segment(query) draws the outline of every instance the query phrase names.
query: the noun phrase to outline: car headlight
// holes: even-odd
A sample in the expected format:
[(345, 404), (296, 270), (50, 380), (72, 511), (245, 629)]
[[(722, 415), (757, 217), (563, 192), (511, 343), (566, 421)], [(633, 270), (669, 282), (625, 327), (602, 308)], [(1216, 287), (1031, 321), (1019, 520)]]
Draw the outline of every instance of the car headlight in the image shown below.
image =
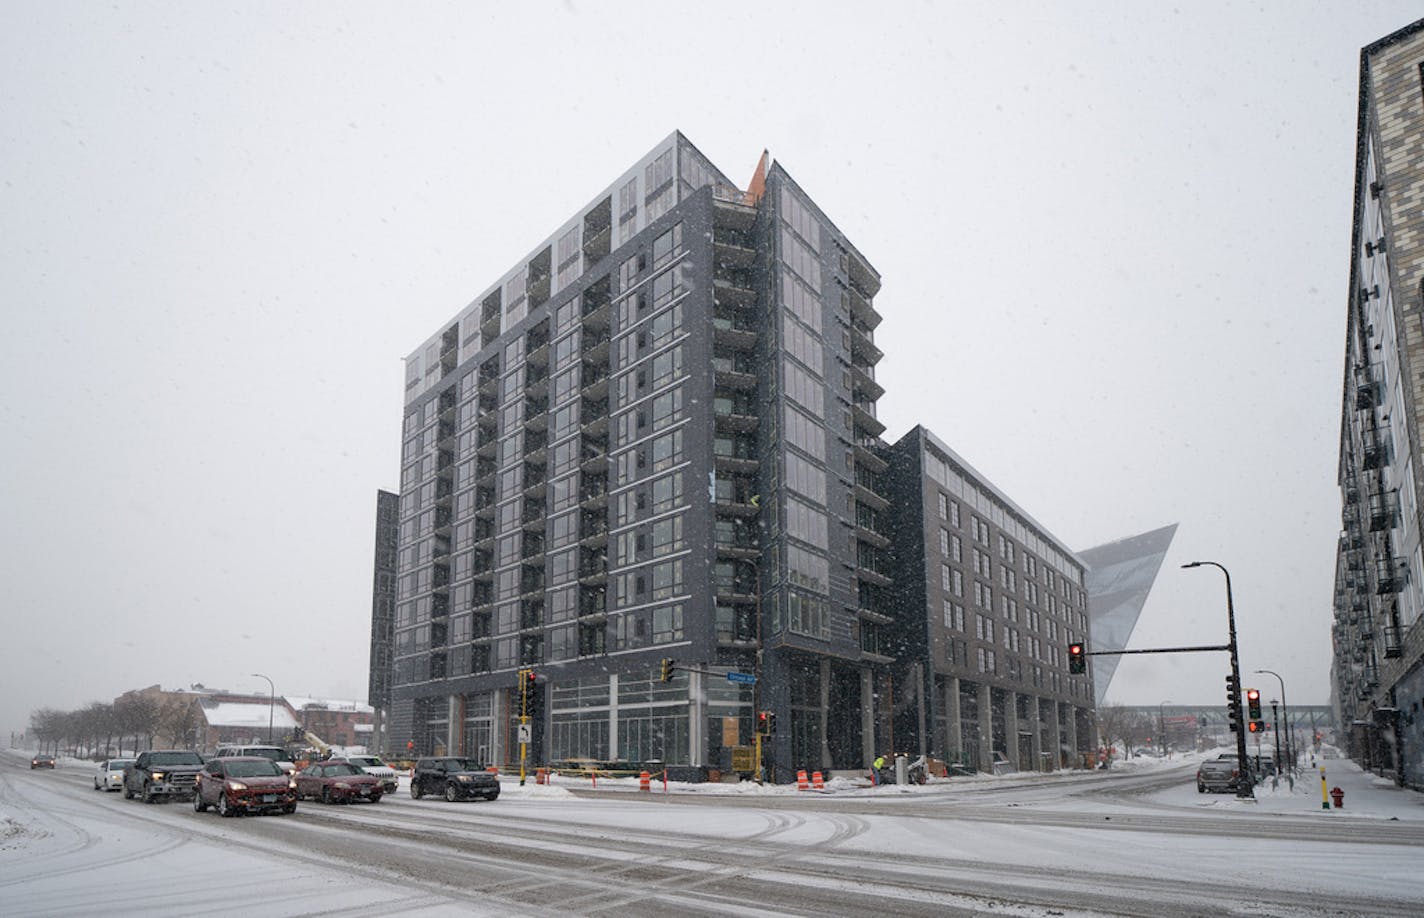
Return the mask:
[(165, 777), (165, 773), (160, 771), (156, 771), (151, 773), (151, 778), (156, 781), (161, 780)]
[(247, 784), (237, 781), (228, 781), (226, 785), (227, 789), (234, 791), (247, 790)]
[(339, 789), (350, 789), (351, 786), (349, 782), (343, 781), (338, 781), (334, 783), (335, 787)]
[(458, 775), (458, 780), (462, 782), (468, 782), (472, 780), (470, 776), (466, 775)]
[(289, 779), (288, 786), (289, 790), (295, 790), (297, 786), (297, 783), (295, 779)]

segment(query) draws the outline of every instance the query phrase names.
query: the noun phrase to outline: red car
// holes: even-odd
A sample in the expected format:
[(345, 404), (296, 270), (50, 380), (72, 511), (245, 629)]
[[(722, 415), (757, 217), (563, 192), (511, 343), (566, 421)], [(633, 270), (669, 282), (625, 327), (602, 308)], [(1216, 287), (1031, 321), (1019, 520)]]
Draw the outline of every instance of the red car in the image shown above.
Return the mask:
[(355, 800), (366, 800), (373, 803), (379, 802), (383, 794), (381, 779), (344, 760), (334, 759), (311, 764), (295, 776), (298, 798), (319, 798), (323, 803), (348, 802)]
[(214, 806), (222, 817), (235, 816), (242, 813), (269, 812), (291, 813), (296, 810), (297, 798), (295, 782), (272, 760), (259, 757), (220, 757), (209, 760), (198, 774), (193, 800), (195, 812), (204, 813), (209, 806)]

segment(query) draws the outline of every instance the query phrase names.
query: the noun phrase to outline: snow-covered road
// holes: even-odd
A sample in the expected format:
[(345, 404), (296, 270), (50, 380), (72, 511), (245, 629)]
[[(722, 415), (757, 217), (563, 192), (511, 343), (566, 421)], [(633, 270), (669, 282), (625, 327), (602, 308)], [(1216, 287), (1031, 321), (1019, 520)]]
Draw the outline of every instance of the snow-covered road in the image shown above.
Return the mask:
[(1414, 872), (1424, 851), (1424, 801), (1333, 759), (1327, 781), (1346, 790), (1346, 810), (1321, 811), (1318, 776), (1290, 791), (1263, 787), (1256, 803), (1196, 793), (1190, 764), (1149, 762), (1104, 773), (964, 779), (927, 787), (862, 789), (837, 780), (824, 795), (750, 785), (683, 786), (642, 795), (627, 783), (601, 782), (596, 794), (582, 782), (520, 787), (508, 779), (498, 802), (454, 804), (399, 795), (376, 806), (327, 807), (305, 802), (294, 816), (225, 820), (178, 803), (152, 806), (91, 790), (87, 765), (63, 761), (56, 771), (29, 772), (24, 759), (0, 755), (0, 910), (9, 915), (65, 915), (101, 910), (110, 914), (182, 915), (256, 913), (266, 916), (324, 914), (859, 914), (1412, 915), (1424, 913), (1424, 888)]

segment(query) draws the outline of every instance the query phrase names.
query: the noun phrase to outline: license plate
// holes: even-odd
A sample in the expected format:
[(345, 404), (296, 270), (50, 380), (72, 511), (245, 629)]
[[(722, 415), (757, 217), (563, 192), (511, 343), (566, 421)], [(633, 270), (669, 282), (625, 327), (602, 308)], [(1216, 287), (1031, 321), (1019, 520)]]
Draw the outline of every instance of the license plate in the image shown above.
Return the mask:
[(263, 794), (262, 797), (262, 802), (267, 803), (271, 803), (276, 802), (278, 798), (276, 794)]
[(371, 792), (370, 788), (362, 788), (359, 792), (361, 796), (369, 796)]

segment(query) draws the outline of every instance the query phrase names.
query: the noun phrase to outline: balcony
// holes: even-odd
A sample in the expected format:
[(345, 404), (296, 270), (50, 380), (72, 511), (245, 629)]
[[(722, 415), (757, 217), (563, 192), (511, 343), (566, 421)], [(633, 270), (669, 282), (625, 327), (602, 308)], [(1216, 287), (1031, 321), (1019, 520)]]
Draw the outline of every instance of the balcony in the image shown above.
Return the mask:
[(1375, 594), (1382, 596), (1401, 592), (1408, 583), (1409, 575), (1407, 560), (1402, 558), (1385, 557), (1376, 559), (1375, 566)]
[(713, 411), (716, 424), (723, 429), (744, 432), (754, 431), (758, 424), (757, 410), (755, 399), (744, 394), (732, 395), (715, 395), (713, 399)]
[(1400, 635), (1400, 629), (1396, 624), (1386, 625), (1383, 630), (1384, 636), (1384, 656), (1388, 659), (1396, 659), (1401, 657), (1403, 650)]
[(753, 350), (757, 343), (759, 335), (755, 325), (746, 319), (721, 316), (717, 316), (712, 319), (715, 345), (720, 349)]
[(714, 477), (714, 498), (716, 510), (719, 514), (744, 517), (755, 516), (759, 511), (759, 501), (756, 484), (752, 479), (719, 477)]
[(750, 309), (756, 305), (757, 296), (749, 278), (737, 276), (738, 272), (718, 272), (713, 279), (714, 300), (717, 305), (737, 309)]
[(584, 548), (593, 549), (600, 549), (607, 544), (608, 525), (606, 515), (600, 512), (586, 512), (581, 515), (579, 544)]
[(580, 409), (580, 422), (582, 432), (587, 435), (597, 435), (606, 433), (609, 421), (609, 404), (607, 399), (596, 401), (586, 399), (581, 402)]
[(857, 287), (853, 285), (842, 290), (843, 303), (847, 308), (854, 320), (873, 331), (882, 321), (882, 317), (874, 308), (869, 298)]
[(1399, 514), (1398, 495), (1393, 491), (1374, 491), (1369, 495), (1368, 510), (1369, 528), (1371, 532), (1378, 532), (1388, 530), (1398, 525)]
[(861, 365), (852, 365), (851, 374), (853, 396), (857, 401), (868, 400), (873, 401), (884, 395), (885, 390), (867, 370), (873, 371), (873, 367), (868, 368)]
[(876, 418), (872, 411), (874, 407), (873, 403), (857, 403), (852, 404), (852, 416), (855, 427), (873, 437), (878, 437), (886, 431), (886, 426)]
[(1357, 410), (1367, 410), (1377, 406), (1382, 402), (1383, 388), (1381, 384), (1382, 377), (1378, 365), (1355, 367), (1355, 391), (1356, 395), (1355, 406)]
[(1365, 470), (1374, 470), (1389, 464), (1391, 442), (1388, 428), (1378, 426), (1371, 421), (1362, 431), (1361, 468)]
[(756, 388), (757, 378), (752, 368), (752, 362), (745, 353), (714, 354), (712, 362), (714, 373), (714, 385), (720, 389), (738, 391), (750, 391)]
[(579, 502), (582, 509), (588, 511), (606, 507), (608, 490), (606, 474), (597, 476), (586, 474), (579, 493)]
[(595, 586), (583, 585), (579, 588), (578, 615), (580, 619), (594, 617), (601, 618), (606, 616), (606, 587), (601, 585)]
[(585, 362), (581, 368), (581, 396), (593, 402), (607, 402), (609, 379), (610, 375), (607, 363), (599, 364)]
[(851, 331), (851, 350), (853, 358), (859, 358), (862, 363), (872, 365), (879, 363), (883, 357), (883, 353), (874, 343), (869, 329), (853, 321)]
[(606, 581), (607, 575), (607, 554), (606, 549), (593, 549), (581, 548), (578, 572), (580, 583), (588, 585)]

